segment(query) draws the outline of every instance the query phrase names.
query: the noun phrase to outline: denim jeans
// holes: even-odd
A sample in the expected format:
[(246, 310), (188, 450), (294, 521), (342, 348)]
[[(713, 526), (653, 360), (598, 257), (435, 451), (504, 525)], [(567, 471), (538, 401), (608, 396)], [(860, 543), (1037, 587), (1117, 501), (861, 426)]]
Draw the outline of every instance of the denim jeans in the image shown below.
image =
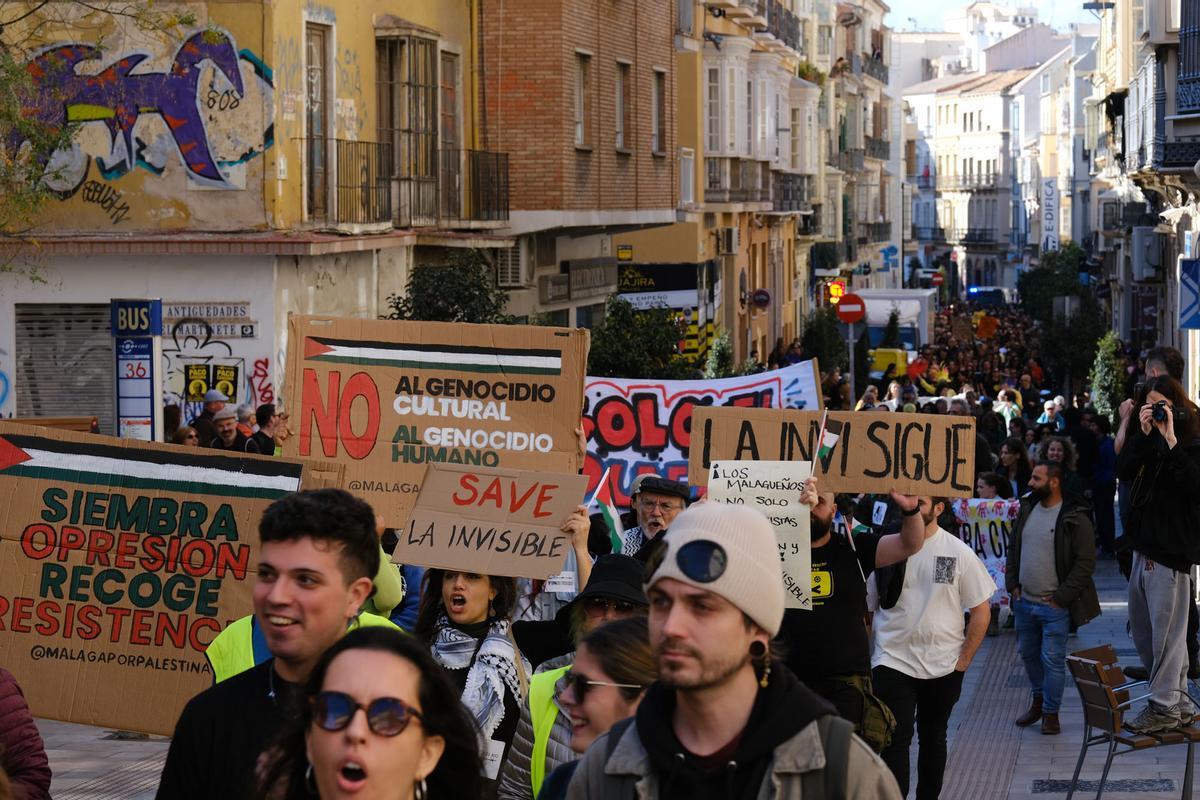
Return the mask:
[(1049, 713), (1058, 713), (1065, 684), (1066, 662), (1066, 647), (1070, 624), (1069, 610), (1052, 607), (1048, 604), (1033, 602), (1022, 596), (1014, 605), (1018, 645), (1032, 689), (1032, 694), (1043, 696), (1043, 711)]

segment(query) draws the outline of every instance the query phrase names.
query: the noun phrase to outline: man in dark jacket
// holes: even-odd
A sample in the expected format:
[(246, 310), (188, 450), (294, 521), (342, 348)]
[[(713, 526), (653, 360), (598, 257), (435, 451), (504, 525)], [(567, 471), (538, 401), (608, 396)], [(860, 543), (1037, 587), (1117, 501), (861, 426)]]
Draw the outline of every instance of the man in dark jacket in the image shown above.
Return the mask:
[(22, 692), (13, 675), (0, 667), (0, 771), (7, 775), (11, 796), (15, 800), (41, 800), (50, 798), (51, 772), (42, 739)]
[(1095, 566), (1095, 534), (1087, 501), (1075, 495), (1063, 496), (1063, 464), (1049, 461), (1039, 463), (1031, 472), (1029, 499), (1024, 501), (1010, 538), (1007, 557), (1006, 586), (1014, 601), (1019, 648), (1032, 689), (1031, 707), (1015, 723), (1023, 727), (1042, 721), (1042, 734), (1055, 735), (1061, 732), (1058, 714), (1065, 683), (1066, 643), (1072, 625), (1081, 626), (1101, 613), (1092, 577)]
[(211, 389), (203, 396), (204, 404), (202, 412), (188, 423), (196, 430), (202, 447), (208, 447), (217, 434), (216, 428), (213, 421), (215, 414), (223, 409), (228, 401), (228, 397), (216, 389)]

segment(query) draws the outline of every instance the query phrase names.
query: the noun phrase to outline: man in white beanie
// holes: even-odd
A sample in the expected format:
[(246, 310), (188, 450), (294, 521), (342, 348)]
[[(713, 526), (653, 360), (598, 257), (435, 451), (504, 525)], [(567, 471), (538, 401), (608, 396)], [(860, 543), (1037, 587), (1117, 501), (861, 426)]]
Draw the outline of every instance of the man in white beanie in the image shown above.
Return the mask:
[(899, 800), (900, 793), (886, 766), (825, 701), (810, 691), (770, 654), (769, 643), (779, 630), (784, 610), (784, 592), (777, 538), (768, 520), (757, 509), (708, 502), (693, 506), (678, 516), (646, 566), (650, 643), (659, 667), (659, 680), (648, 688), (635, 717), (619, 722), (586, 751), (567, 793), (569, 800), (627, 797), (662, 798), (828, 797)]

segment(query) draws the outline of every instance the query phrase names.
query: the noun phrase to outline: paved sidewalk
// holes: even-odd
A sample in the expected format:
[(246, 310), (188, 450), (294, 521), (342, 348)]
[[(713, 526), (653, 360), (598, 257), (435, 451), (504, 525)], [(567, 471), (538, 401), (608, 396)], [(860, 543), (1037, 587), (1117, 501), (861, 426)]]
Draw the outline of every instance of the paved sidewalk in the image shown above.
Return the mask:
[[(965, 691), (951, 719), (951, 739), (946, 781), (942, 796), (946, 800), (1045, 800), (1065, 797), (1082, 741), (1084, 727), (1081, 704), (1069, 674), (1060, 715), (1064, 733), (1055, 737), (1041, 736), (1038, 726), (1020, 730), (1011, 721), (1026, 709), (1029, 697), (1028, 683), (1016, 649), (1015, 631), (1005, 630), (997, 637), (987, 639), (969, 673), (971, 692)], [(1173, 746), (1119, 756), (1111, 767), (1104, 797), (1113, 800), (1142, 800), (1179, 798), (1187, 746)], [(1126, 631), (1126, 584), (1114, 561), (1099, 561), (1095, 578), (1103, 614), (1068, 640), (1068, 653), (1106, 643), (1113, 644), (1124, 665), (1139, 663)], [(1083, 767), (1077, 798), (1094, 797), (1104, 760), (1104, 748), (1092, 748)]]

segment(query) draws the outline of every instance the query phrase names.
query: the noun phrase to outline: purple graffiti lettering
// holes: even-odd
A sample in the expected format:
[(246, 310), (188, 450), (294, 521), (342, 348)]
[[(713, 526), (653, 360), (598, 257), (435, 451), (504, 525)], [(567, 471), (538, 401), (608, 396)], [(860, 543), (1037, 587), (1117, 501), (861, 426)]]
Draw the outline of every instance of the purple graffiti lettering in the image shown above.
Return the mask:
[[(181, 46), (167, 72), (130, 73), (148, 56), (140, 53), (123, 57), (97, 74), (77, 75), (78, 64), (100, 58), (99, 49), (85, 45), (65, 45), (54, 47), (31, 60), (25, 68), (32, 81), (21, 93), (22, 114), (25, 118), (38, 121), (50, 131), (59, 131), (69, 122), (102, 121), (108, 129), (114, 146), (118, 137), (124, 142), (126, 166), (132, 169), (136, 157), (133, 142), (133, 129), (140, 115), (156, 113), (164, 120), (191, 175), (221, 183), (225, 180), (209, 147), (197, 96), (203, 61), (211, 62), (230, 82), (239, 96), (244, 96), (238, 53), (230, 37), (223, 32), (208, 30), (193, 34)], [(20, 129), (13, 129), (4, 142), (9, 157), (14, 156), (26, 139)], [(50, 159), (46, 153), (42, 166)]]

